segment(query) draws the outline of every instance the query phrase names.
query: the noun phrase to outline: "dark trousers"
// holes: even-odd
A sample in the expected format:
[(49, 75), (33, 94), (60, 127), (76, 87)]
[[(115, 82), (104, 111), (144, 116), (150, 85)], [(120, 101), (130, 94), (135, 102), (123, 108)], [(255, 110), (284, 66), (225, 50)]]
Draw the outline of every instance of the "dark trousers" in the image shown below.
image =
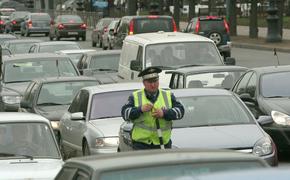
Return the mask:
[[(154, 149), (161, 149), (160, 145), (148, 144), (147, 144), (140, 142), (133, 141), (133, 149), (135, 150), (139, 150)], [(166, 144), (164, 145), (166, 149), (170, 149), (172, 145), (172, 141), (171, 140)]]

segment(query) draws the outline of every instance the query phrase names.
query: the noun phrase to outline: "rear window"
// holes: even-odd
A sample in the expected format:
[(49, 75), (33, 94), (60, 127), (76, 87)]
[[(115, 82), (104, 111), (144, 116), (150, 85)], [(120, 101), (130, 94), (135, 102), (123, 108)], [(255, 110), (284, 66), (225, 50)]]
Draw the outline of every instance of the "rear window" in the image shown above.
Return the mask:
[(226, 30), (225, 27), (223, 20), (214, 20), (210, 19), (212, 20), (201, 20), (200, 23), (200, 31), (212, 31), (210, 30), (224, 31)]
[(172, 19), (168, 18), (144, 18), (140, 19), (136, 18), (138, 19), (134, 19), (134, 34), (143, 33), (155, 32), (160, 31), (169, 32), (173, 32), (173, 26)]
[(69, 15), (67, 16), (61, 16), (61, 22), (68, 23), (82, 23), (83, 22), (81, 18), (78, 16)]
[(38, 20), (43, 21), (50, 21), (50, 16), (47, 14), (33, 14), (35, 15), (31, 15), (31, 19), (32, 21), (36, 20), (40, 21)]

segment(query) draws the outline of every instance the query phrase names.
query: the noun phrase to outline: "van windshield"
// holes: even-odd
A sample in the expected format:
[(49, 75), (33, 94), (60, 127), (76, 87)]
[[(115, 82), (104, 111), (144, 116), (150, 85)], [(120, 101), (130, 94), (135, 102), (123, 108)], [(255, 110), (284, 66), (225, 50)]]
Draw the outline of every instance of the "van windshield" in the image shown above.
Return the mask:
[(178, 67), (194, 65), (223, 65), (223, 62), (218, 50), (213, 43), (207, 42), (182, 42), (178, 43), (169, 43), (157, 44), (147, 45), (145, 51), (146, 67), (155, 66)]
[(138, 18), (134, 20), (134, 34), (145, 33), (156, 32), (160, 31), (169, 32), (173, 32), (173, 24), (172, 19), (168, 18)]

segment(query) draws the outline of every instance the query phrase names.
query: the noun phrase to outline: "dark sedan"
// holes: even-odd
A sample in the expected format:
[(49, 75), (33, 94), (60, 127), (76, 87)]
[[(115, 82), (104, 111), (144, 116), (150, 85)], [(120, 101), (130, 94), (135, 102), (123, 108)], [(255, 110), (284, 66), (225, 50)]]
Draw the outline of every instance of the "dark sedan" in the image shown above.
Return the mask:
[(250, 70), (242, 76), (232, 89), (234, 93), (238, 94), (240, 97), (246, 104), (253, 113), (255, 117), (261, 116), (263, 115), (272, 116), (274, 123), (262, 126), (265, 131), (271, 136), (278, 147), (278, 150), (282, 152), (284, 151), (290, 153), (290, 117), (289, 119), (290, 111), (290, 90), (289, 92), (290, 86), (289, 80), (290, 78), (290, 66), (270, 66), (268, 67), (264, 67), (254, 68)]
[(71, 103), (72, 100), (76, 94), (81, 88), (89, 86), (94, 86), (99, 83), (93, 78), (85, 77), (78, 76), (80, 77), (56, 77), (37, 79), (31, 81), (23, 95), (23, 98), (20, 103), (20, 107), (19, 111), (23, 112), (27, 112), (34, 113), (41, 115), (50, 120), (53, 128), (58, 133), (59, 122), (59, 121), (62, 116)]
[[(173, 121), (172, 138), (172, 146), (175, 148), (199, 148), (222, 149), (230, 149), (242, 152), (254, 154), (266, 160), (270, 165), (274, 166), (278, 165), (276, 148), (274, 143), (267, 133), (262, 129), (251, 113), (241, 100), (233, 93), (223, 89), (202, 88), (200, 89), (180, 89), (172, 91), (180, 102), (184, 105), (185, 113), (183, 119), (177, 121)], [(131, 150), (131, 136), (130, 136), (132, 125), (133, 124), (125, 122), (121, 127), (119, 135), (119, 151)], [(271, 117), (259, 117), (258, 121), (262, 124), (266, 123)]]
[(1, 78), (1, 85), (2, 87), (0, 93), (0, 111), (18, 111), (21, 98), (27, 86), (32, 79), (44, 77), (67, 76), (79, 76), (79, 73), (68, 56), (60, 55), (45, 53), (40, 53), (38, 54), (23, 54), (8, 56), (4, 56), (3, 61)]
[(52, 39), (56, 38), (56, 40), (60, 40), (62, 38), (66, 38), (75, 37), (77, 41), (80, 38), (82, 38), (82, 42), (86, 40), (86, 29), (87, 27), (83, 20), (77, 15), (58, 15), (51, 24), (50, 27), (50, 31), (49, 36), (50, 40), (54, 40)]
[(10, 15), (9, 20), (5, 25), (5, 31), (7, 32), (11, 32), (20, 31), (21, 27), (21, 23), (24, 22), (24, 17), (28, 15), (29, 12), (27, 11), (16, 11), (14, 12)]

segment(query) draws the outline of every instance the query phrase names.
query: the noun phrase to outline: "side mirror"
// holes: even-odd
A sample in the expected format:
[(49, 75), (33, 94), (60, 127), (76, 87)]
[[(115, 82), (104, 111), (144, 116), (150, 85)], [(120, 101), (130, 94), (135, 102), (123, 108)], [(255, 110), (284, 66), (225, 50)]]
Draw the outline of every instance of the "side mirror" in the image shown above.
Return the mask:
[(226, 65), (235, 65), (236, 63), (236, 62), (235, 58), (231, 57), (227, 57), (224, 62)]
[(269, 124), (272, 124), (274, 122), (271, 116), (259, 116), (259, 119), (258, 117), (257, 121), (261, 126)]
[(142, 67), (140, 61), (134, 60), (133, 59), (130, 63), (130, 69), (136, 71), (141, 71), (142, 69)]
[(71, 120), (77, 121), (84, 120), (85, 120), (85, 118), (83, 114), (83, 112), (79, 112), (75, 113), (72, 113), (71, 116)]
[(31, 109), (32, 108), (31, 104), (27, 101), (21, 100), (20, 103), (20, 107), (23, 108), (27, 108)]
[(247, 102), (255, 103), (256, 105), (256, 101), (251, 97), (249, 93), (242, 93), (244, 94), (240, 94), (239, 96), (242, 101)]

